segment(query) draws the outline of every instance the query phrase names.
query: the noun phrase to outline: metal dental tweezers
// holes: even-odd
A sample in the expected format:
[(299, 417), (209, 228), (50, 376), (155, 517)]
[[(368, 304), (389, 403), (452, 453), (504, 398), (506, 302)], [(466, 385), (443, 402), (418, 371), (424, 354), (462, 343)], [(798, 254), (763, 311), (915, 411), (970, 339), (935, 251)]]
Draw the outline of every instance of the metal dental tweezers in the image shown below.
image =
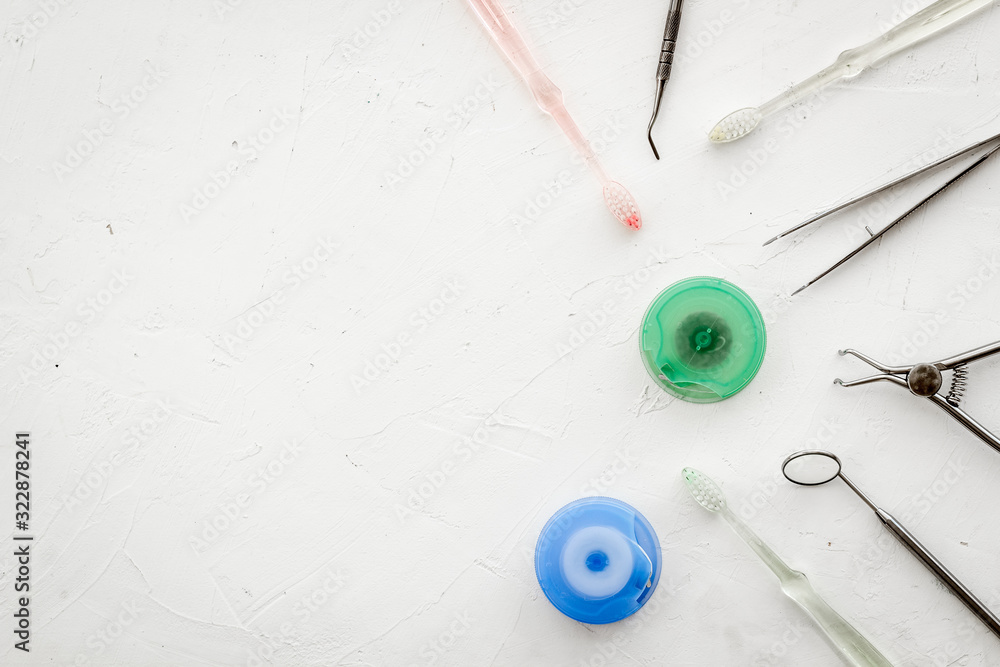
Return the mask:
[[(836, 384), (847, 387), (885, 380), (907, 388), (912, 394), (929, 399), (948, 413), (990, 446), (1000, 452), (1000, 439), (960, 408), (959, 404), (967, 386), (968, 364), (1000, 352), (1000, 341), (998, 341), (933, 363), (920, 363), (909, 366), (887, 366), (853, 349), (841, 350), (840, 355), (852, 354), (883, 373), (851, 381), (834, 380)], [(942, 371), (952, 371), (950, 389), (946, 395), (939, 392), (943, 384)]]
[[(765, 246), (780, 238), (799, 230), (843, 209), (883, 192), (912, 178), (994, 142), (1000, 141), (1000, 132), (988, 138), (954, 152), (938, 160), (917, 169), (871, 191), (853, 198), (819, 213), (799, 224), (766, 241)], [(866, 227), (870, 237), (841, 259), (791, 294), (797, 294), (838, 268), (870, 245), (878, 240), (888, 231), (900, 223), (911, 214), (981, 164), (1000, 149), (1000, 143), (982, 155), (974, 162), (905, 212), (878, 232), (873, 232), (870, 228)]]

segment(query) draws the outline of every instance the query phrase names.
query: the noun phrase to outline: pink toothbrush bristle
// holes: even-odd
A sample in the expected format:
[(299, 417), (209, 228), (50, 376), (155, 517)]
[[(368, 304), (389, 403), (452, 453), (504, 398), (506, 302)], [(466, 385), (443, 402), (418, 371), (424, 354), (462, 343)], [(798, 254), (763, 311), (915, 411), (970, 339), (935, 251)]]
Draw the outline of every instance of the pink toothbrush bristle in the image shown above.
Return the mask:
[(620, 184), (616, 182), (612, 182), (604, 188), (604, 196), (606, 204), (611, 212), (621, 223), (630, 228), (638, 230), (642, 225), (641, 215), (635, 200), (629, 192)]

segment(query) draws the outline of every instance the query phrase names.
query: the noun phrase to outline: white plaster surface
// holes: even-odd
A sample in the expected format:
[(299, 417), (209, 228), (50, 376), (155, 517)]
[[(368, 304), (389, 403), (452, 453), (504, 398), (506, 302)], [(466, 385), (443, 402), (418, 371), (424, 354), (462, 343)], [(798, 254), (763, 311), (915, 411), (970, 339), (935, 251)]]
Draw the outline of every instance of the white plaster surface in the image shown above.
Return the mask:
[[(751, 526), (898, 665), (998, 665), (1000, 642), (886, 532), (844, 485), (799, 489), (777, 478), (782, 458), (810, 444), (837, 450), (855, 481), (898, 517), (980, 597), (1000, 610), (1000, 456), (939, 410), (889, 384), (844, 390), (831, 381), (868, 374), (863, 363), (835, 354), (848, 345), (899, 363), (933, 360), (1000, 338), (996, 163), (988, 163), (842, 269), (793, 299), (788, 294), (863, 238), (860, 226), (883, 224), (953, 172), (942, 172), (764, 249), (761, 242), (820, 207), (905, 172), (936, 146), (954, 148), (1000, 131), (1000, 13), (994, 8), (830, 91), (801, 121), (783, 112), (740, 143), (710, 146), (706, 133), (725, 113), (766, 100), (917, 7), (902, 1), (687, 0), (676, 65), (655, 134), (664, 160), (653, 161), (645, 137), (666, 1), (507, 0), (507, 4), (610, 172), (637, 196), (646, 224), (637, 234), (615, 224), (558, 127), (541, 113), (464, 2), (11, 1), (0, 10), (0, 130), (3, 429), (0, 435), (0, 663), (14, 665), (836, 665), (838, 660), (770, 573), (722, 522), (695, 506), (678, 474), (688, 464), (713, 477)], [(593, 493), (624, 499), (648, 516), (663, 546), (663, 577), (650, 605), (626, 623), (590, 627), (564, 617), (540, 594), (531, 559), (539, 529), (565, 503)], [(651, 383), (636, 352), (639, 318), (655, 294), (678, 279), (707, 273), (745, 288), (768, 318), (768, 355), (747, 390), (721, 404), (695, 405), (672, 400)], [(13, 649), (13, 433), (31, 431), (32, 652)], [(973, 367), (966, 409), (1000, 431), (1000, 360)]]

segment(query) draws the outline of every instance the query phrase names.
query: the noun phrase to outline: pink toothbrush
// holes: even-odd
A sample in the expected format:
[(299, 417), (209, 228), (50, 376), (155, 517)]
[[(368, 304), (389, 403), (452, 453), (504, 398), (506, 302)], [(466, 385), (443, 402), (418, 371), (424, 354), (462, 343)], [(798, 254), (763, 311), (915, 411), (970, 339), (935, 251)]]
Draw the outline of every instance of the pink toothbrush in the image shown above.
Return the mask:
[(540, 66), (530, 53), (524, 40), (496, 0), (467, 0), (496, 43), (527, 84), (538, 106), (555, 120), (597, 176), (602, 185), (605, 202), (612, 214), (623, 224), (634, 229), (639, 229), (642, 223), (641, 216), (634, 198), (622, 185), (610, 179), (600, 164), (597, 157), (579, 128), (573, 120), (565, 106), (562, 92), (541, 70)]

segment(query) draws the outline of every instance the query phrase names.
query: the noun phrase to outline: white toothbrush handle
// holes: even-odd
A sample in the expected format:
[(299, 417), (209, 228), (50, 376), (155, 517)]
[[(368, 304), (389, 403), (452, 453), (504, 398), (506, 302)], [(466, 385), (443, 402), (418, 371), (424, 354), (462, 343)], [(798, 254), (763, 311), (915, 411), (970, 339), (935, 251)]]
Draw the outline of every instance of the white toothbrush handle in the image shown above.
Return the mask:
[(820, 597), (804, 574), (796, 570), (792, 577), (781, 582), (781, 587), (784, 593), (806, 611), (823, 630), (840, 653), (842, 658), (850, 665), (863, 666), (892, 667), (892, 663), (845, 619), (841, 616)]
[(846, 50), (834, 63), (776, 96), (759, 107), (759, 113), (763, 118), (777, 111), (805, 100), (829, 84), (847, 76), (850, 70), (848, 66), (843, 62), (845, 54), (851, 53)]
[(746, 542), (779, 579), (783, 592), (809, 614), (826, 635), (847, 664), (859, 667), (892, 667), (892, 663), (854, 627), (831, 607), (825, 601), (813, 588), (806, 575), (791, 568), (747, 526), (727, 508), (723, 508), (722, 514), (734, 531)]
[(852, 70), (850, 76), (857, 73), (853, 68), (860, 67), (857, 71), (877, 63), (888, 56), (913, 45), (963, 19), (977, 11), (991, 5), (994, 0), (938, 0), (884, 33), (879, 37), (866, 44), (846, 52), (838, 60), (848, 55), (849, 65)]
[(841, 78), (852, 77), (897, 52), (915, 44), (989, 5), (995, 0), (938, 0), (868, 43), (842, 52), (834, 63), (760, 106), (760, 114), (764, 116), (807, 99), (827, 85)]

